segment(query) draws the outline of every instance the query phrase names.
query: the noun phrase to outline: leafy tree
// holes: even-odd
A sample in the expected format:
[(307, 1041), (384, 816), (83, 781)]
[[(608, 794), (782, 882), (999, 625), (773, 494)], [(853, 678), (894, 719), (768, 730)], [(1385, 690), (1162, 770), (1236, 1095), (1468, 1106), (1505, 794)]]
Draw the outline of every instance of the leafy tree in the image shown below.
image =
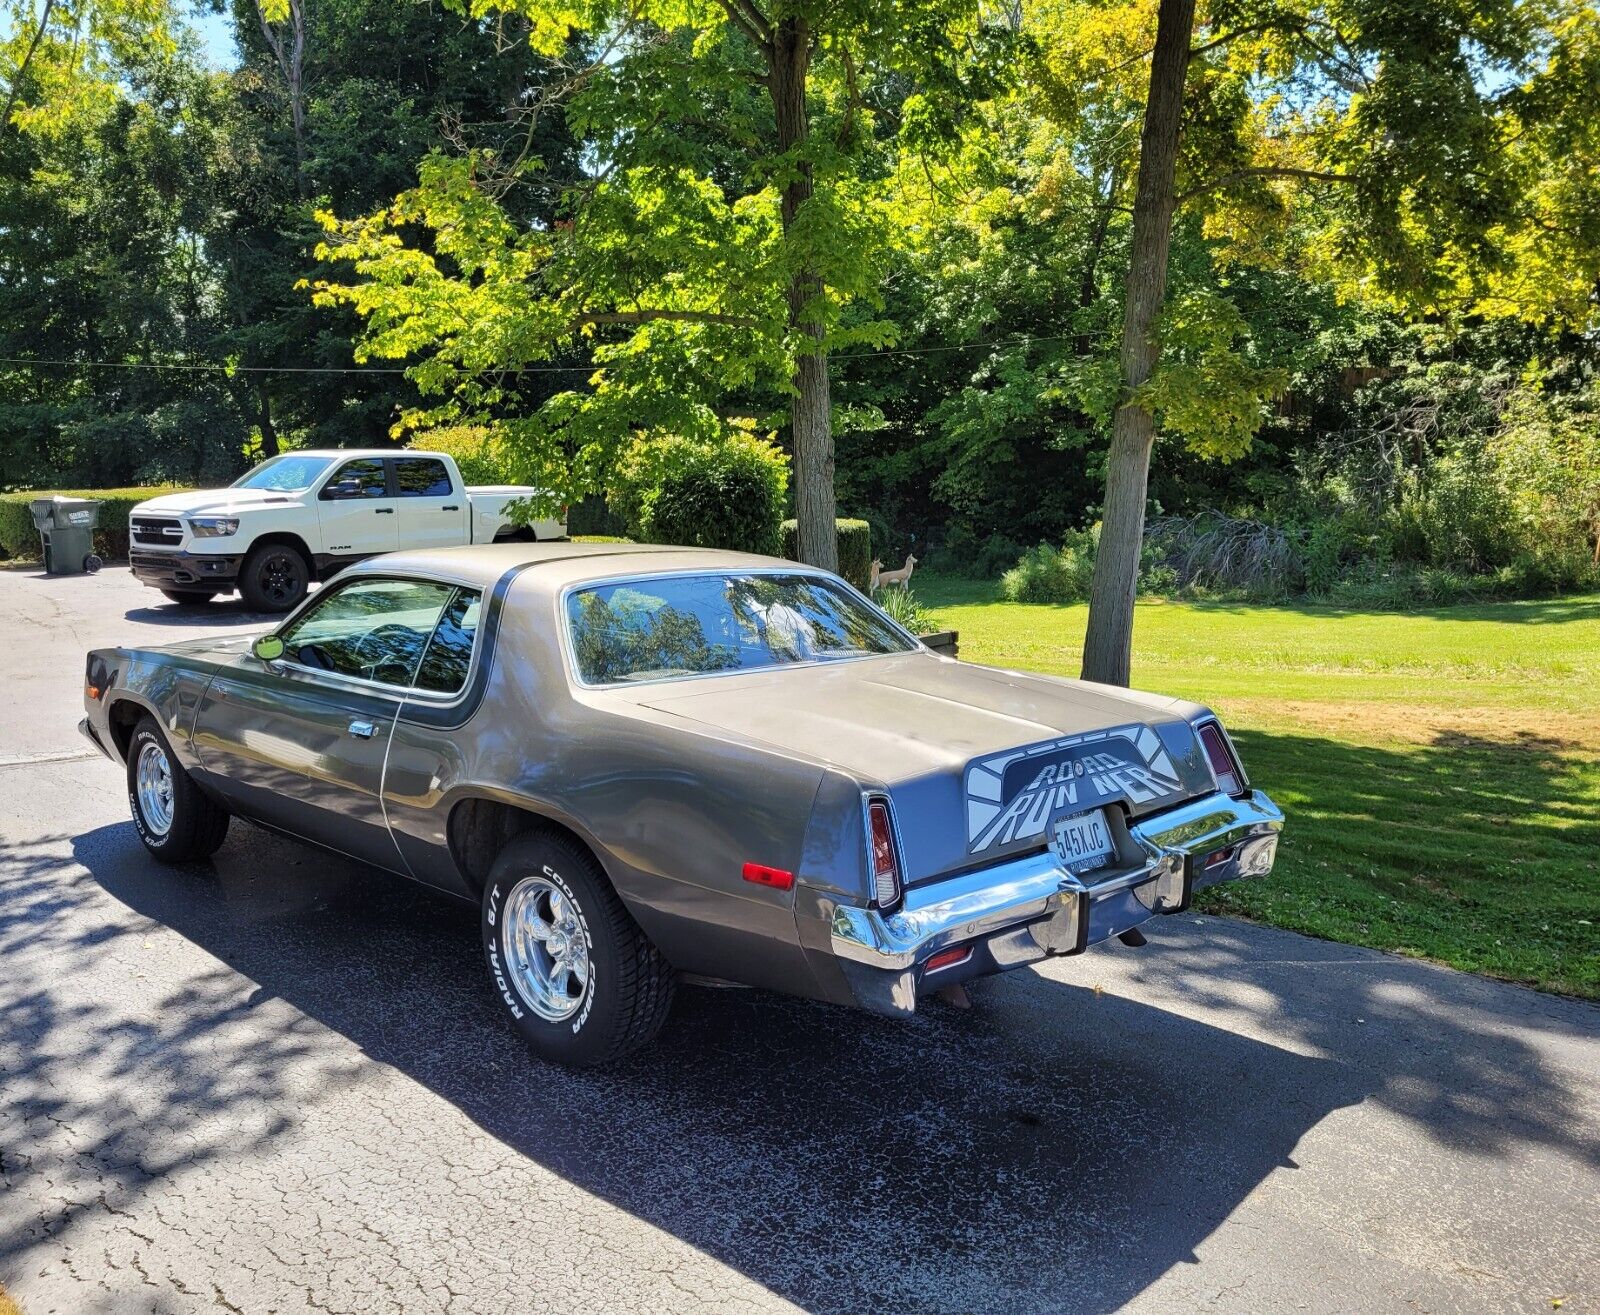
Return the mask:
[[(513, 223), (500, 198), (530, 167), (488, 152), (433, 156), (422, 166), (421, 183), (380, 214), (336, 225), (323, 254), (353, 259), (360, 282), (321, 282), (321, 303), (353, 305), (368, 321), (365, 356), (396, 359), (428, 353), (409, 373), (424, 391), (448, 400), (417, 424), (460, 413), (498, 416), (531, 481), (569, 498), (601, 484), (623, 437), (640, 430), (711, 439), (729, 420), (722, 408), (787, 393), (803, 559), (830, 567), (836, 565), (833, 418), (826, 359), (837, 346), (886, 342), (891, 327), (874, 317), (890, 242), (880, 153), (889, 133), (916, 147), (948, 137), (980, 62), (973, 53), (986, 38), (974, 0), (842, 0), (731, 0), (557, 3), (553, 0), (474, 0), (471, 10), (523, 16), (534, 48), (565, 61), (566, 78), (546, 99), (592, 147), (595, 167), (562, 194), (563, 221), (530, 229)], [(530, 416), (508, 408), (504, 374), (551, 360), (578, 344), (589, 344), (596, 367), (586, 390), (570, 386)], [(406, 235), (428, 233), (427, 247)]]
[(77, 84), (82, 95), (68, 112), (59, 101), (47, 130), (36, 120), (25, 131), (0, 133), (0, 355), (15, 360), (48, 357), (46, 364), (4, 366), (0, 381), (0, 477), (6, 485), (42, 481), (116, 485), (230, 473), (244, 436), (226, 392), (209, 376), (185, 369), (218, 330), (218, 287), (204, 247), (218, 202), (211, 185), (222, 146), (216, 127), (222, 98), (220, 81), (199, 68), (192, 48), (134, 45), (109, 88)]
[[(559, 126), (528, 111), (548, 68), (519, 32), (427, 6), (368, 0), (312, 5), (286, 0), (234, 0), (233, 16), (243, 62), (231, 77), (226, 192), (233, 203), (209, 248), (222, 270), (229, 326), (215, 350), (246, 368), (234, 383), (239, 408), (255, 422), (266, 455), (277, 450), (280, 431), (317, 445), (382, 444), (398, 416), (419, 406), (416, 389), (397, 373), (353, 371), (359, 322), (349, 311), (312, 304), (301, 284), (331, 272), (314, 254), (322, 233), (313, 216), (317, 204), (347, 211), (372, 210), (415, 183), (418, 158), (454, 142), (525, 155), (554, 180), (573, 174), (575, 147)], [(503, 198), (514, 223), (549, 223), (552, 197), (538, 179)]]
[[(1123, 30), (1147, 33), (1149, 65), (1134, 195), (1119, 380), (1084, 663), (1085, 677), (1125, 684), (1151, 455), (1158, 419), (1171, 416), (1178, 395), (1157, 376), (1171, 319), (1165, 305), (1172, 224), (1180, 203), (1202, 209), (1218, 233), (1286, 214), (1299, 190), (1337, 187), (1325, 248), (1343, 271), (1368, 275), (1406, 304), (1426, 309), (1456, 305), (1494, 311), (1512, 286), (1511, 313), (1528, 316), (1589, 313), (1565, 266), (1574, 260), (1591, 287), (1600, 234), (1574, 183), (1594, 167), (1600, 43), (1594, 7), (1582, 0), (1435, 0), (1340, 0), (1295, 5), (1253, 0), (1215, 0), (1197, 16), (1195, 0), (1158, 0), (1152, 32), (1148, 5), (1069, 4), (1056, 55), (1056, 88), (1088, 87), (1092, 94), (1063, 94), (1069, 113), (1128, 97), (1118, 78), (1144, 58), (1105, 64), (1105, 42), (1077, 43), (1110, 8), (1122, 9)], [(1249, 419), (1230, 407), (1229, 433), (1248, 433)], [(1554, 149), (1576, 154), (1576, 160), (1556, 161)]]
[(0, 64), (6, 78), (3, 103), (0, 107), (0, 137), (17, 129), (48, 134), (97, 104), (100, 108), (116, 98), (115, 78), (121, 67), (143, 64), (173, 51), (176, 24), (170, 0), (7, 0), (0, 9)]

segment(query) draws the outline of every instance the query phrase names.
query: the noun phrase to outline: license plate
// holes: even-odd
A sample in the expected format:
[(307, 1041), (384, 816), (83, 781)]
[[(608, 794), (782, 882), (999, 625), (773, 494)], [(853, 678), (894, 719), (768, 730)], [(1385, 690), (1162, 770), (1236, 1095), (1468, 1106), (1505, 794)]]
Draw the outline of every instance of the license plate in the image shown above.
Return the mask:
[(1054, 839), (1056, 855), (1069, 871), (1080, 872), (1104, 867), (1115, 854), (1115, 847), (1102, 809), (1059, 819), (1054, 824)]

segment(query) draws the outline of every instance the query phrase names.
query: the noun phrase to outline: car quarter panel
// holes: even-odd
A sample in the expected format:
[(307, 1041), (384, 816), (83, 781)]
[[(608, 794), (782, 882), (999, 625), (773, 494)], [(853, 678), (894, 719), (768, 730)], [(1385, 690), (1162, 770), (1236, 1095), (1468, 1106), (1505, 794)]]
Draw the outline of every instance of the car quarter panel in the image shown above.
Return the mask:
[(87, 718), (97, 738), (109, 751), (118, 752), (110, 722), (121, 704), (132, 704), (153, 716), (162, 729), (176, 757), (184, 769), (199, 773), (202, 767), (193, 749), (192, 736), (196, 714), (219, 662), (233, 656), (225, 641), (197, 641), (168, 646), (160, 651), (132, 649), (99, 649), (89, 653), (86, 669), (87, 683), (100, 691), (99, 697), (86, 699)]
[(417, 877), (460, 892), (459, 869), (448, 847), (451, 810), (474, 797), (511, 803), (566, 825), (590, 843), (634, 919), (678, 969), (806, 994), (817, 993), (796, 933), (791, 892), (744, 881), (745, 862), (794, 871), (801, 866), (807, 823), (823, 770), (815, 763), (640, 706), (628, 691), (574, 689), (566, 671), (556, 594), (535, 570), (512, 577), (482, 656), (488, 664), (483, 696), (456, 728), (418, 721), (413, 707), (402, 709), (392, 741), (384, 791), (388, 820), (409, 866)]

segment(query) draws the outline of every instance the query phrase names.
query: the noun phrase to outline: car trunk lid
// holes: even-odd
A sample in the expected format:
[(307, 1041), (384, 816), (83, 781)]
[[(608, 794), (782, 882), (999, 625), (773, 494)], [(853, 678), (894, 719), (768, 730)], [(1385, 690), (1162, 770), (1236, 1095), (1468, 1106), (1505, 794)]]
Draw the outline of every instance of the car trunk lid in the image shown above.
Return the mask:
[(1136, 817), (1211, 789), (1211, 779), (1194, 738), (1190, 721), (1204, 710), (1158, 696), (959, 663), (919, 652), (804, 667), (779, 668), (690, 682), (668, 682), (635, 692), (639, 702), (665, 714), (720, 728), (836, 767), (892, 796), (910, 880), (1040, 847), (1050, 816), (1119, 801)]

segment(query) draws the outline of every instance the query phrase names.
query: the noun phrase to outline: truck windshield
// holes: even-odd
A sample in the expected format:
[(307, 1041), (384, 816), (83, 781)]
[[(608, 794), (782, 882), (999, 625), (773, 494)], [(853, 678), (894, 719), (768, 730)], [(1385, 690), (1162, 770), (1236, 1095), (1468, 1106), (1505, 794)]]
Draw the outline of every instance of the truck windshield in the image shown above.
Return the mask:
[(331, 463), (332, 457), (286, 454), (265, 461), (234, 482), (233, 487), (285, 492), (301, 492), (309, 488)]
[(652, 680), (908, 651), (916, 645), (885, 616), (842, 586), (820, 575), (749, 574), (648, 577), (576, 589), (568, 596), (567, 617), (580, 680), (593, 685)]

